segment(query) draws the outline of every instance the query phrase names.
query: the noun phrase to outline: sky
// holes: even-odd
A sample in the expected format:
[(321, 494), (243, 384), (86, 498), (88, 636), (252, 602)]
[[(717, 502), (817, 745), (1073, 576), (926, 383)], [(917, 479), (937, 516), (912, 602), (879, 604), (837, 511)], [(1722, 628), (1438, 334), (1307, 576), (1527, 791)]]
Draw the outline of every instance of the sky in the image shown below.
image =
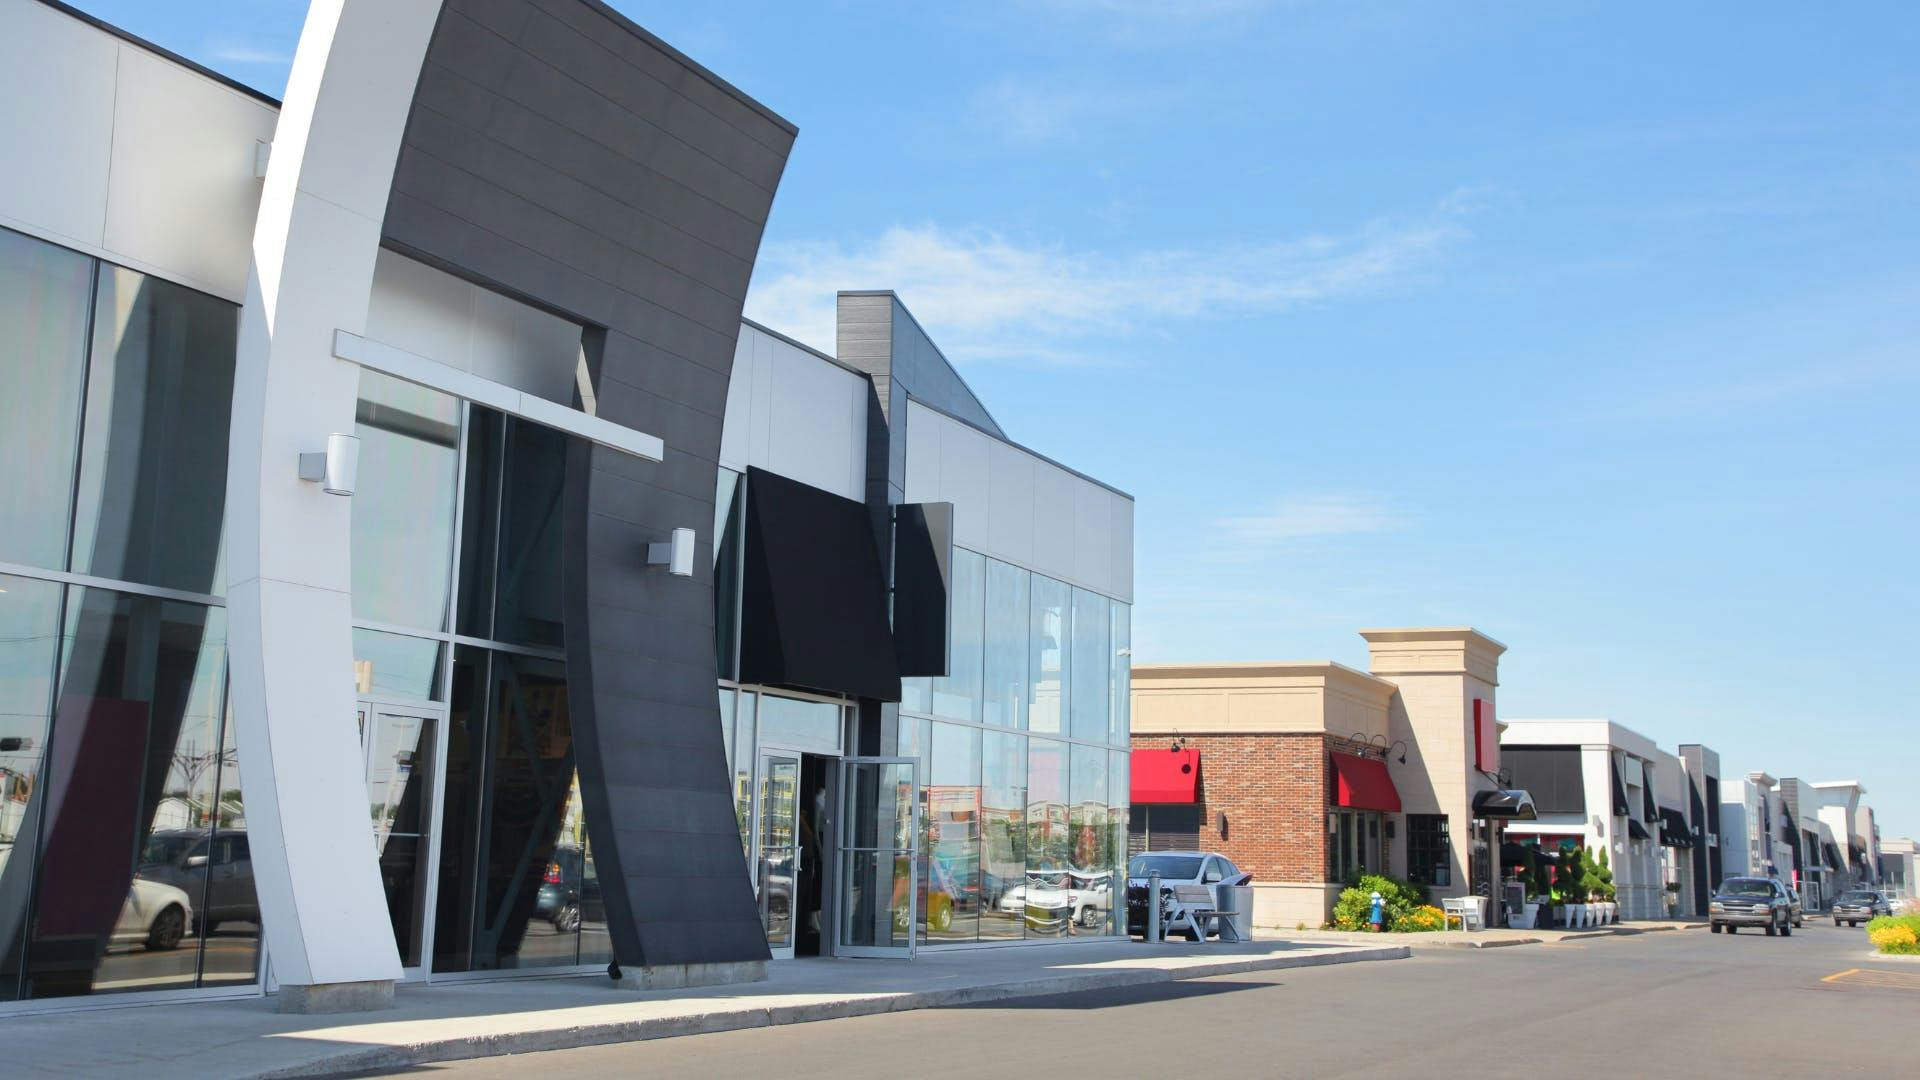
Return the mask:
[[(615, 1), (614, 5), (800, 127), (764, 242), (747, 314), (830, 352), (834, 290), (895, 288), (1014, 438), (1136, 496), (1135, 662), (1326, 658), (1365, 667), (1361, 627), (1471, 624), (1510, 646), (1499, 671), (1502, 717), (1606, 717), (1659, 741), (1716, 747), (1724, 773), (1861, 780), (1887, 837), (1920, 833), (1920, 731), (1914, 706), (1920, 646), (1920, 260), (1920, 11), (1905, 3), (1473, 4), (1300, 0), (981, 0), (967, 4)], [(291, 0), (82, 0), (86, 10), (274, 95), (282, 90), (305, 6)]]

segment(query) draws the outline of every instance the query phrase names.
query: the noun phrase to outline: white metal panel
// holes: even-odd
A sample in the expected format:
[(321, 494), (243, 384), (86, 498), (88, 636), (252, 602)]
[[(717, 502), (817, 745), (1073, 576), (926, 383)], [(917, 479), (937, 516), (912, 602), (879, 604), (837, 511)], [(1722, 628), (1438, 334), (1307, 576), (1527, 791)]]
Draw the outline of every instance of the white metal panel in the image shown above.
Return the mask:
[(1032, 564), (1034, 556), (1034, 499), (1035, 471), (1039, 463), (1029, 454), (999, 440), (989, 440), (989, 498), (988, 543), (995, 557), (1024, 566)]
[(1073, 581), (1086, 587), (1109, 594), (1113, 592), (1111, 582), (1112, 542), (1110, 532), (1110, 514), (1111, 492), (1074, 476), (1075, 517)]
[(472, 329), (470, 286), (459, 279), (413, 259), (382, 248), (377, 257), (366, 322), (366, 338), (467, 371)]
[(767, 456), (762, 466), (779, 474), (857, 501), (865, 496), (850, 472), (849, 461), (862, 449), (865, 422), (856, 429), (853, 403), (860, 400), (865, 380), (850, 372), (776, 338), (762, 334), (758, 336), (765, 351), (765, 370), (770, 387)]
[(1134, 501), (1116, 493), (1109, 493), (1112, 499), (1110, 526), (1113, 553), (1110, 568), (1112, 588), (1111, 595), (1129, 603), (1133, 602), (1134, 572)]
[(753, 336), (750, 354), (750, 375), (749, 379), (750, 407), (748, 430), (748, 463), (763, 468), (767, 467), (772, 455), (771, 435), (774, 404), (771, 371), (771, 339), (762, 333)]
[(941, 499), (955, 504), (954, 538), (956, 544), (977, 551), (990, 550), (988, 518), (990, 512), (988, 436), (967, 425), (943, 418), (940, 432), (941, 450)]
[(261, 183), (255, 176), (256, 146), (273, 138), (277, 112), (263, 103), (137, 47), (124, 44), (119, 51), (118, 78), (103, 245), (111, 256), (131, 265), (156, 268), (162, 275), (235, 299), (243, 295)]
[(1029, 568), (1063, 580), (1072, 580), (1075, 540), (1075, 478), (1061, 470), (1037, 462), (1035, 471), (1034, 508), (1034, 564)]
[(909, 502), (928, 502), (941, 500), (941, 434), (943, 426), (951, 421), (910, 401), (905, 414), (907, 447), (905, 486), (905, 500)]
[(737, 340), (724, 411), (719, 462), (725, 467), (742, 472), (749, 466), (749, 429), (751, 421), (751, 402), (753, 375), (752, 354), (757, 330), (742, 324)]
[(118, 40), (34, 0), (0, 0), (0, 143), (6, 162), (0, 169), (0, 221), (42, 236), (96, 251), (103, 237), (111, 160)]
[(575, 323), (483, 287), (469, 284), (472, 324), (470, 366), (475, 374), (522, 390), (550, 402), (571, 408), (575, 397), (583, 328)]

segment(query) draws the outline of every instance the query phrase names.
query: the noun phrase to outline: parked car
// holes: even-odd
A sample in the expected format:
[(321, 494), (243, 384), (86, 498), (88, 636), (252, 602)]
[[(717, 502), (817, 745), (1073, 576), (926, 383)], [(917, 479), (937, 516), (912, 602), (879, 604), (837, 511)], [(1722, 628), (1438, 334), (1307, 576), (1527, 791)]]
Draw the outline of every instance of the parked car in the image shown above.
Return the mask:
[(1129, 934), (1142, 935), (1146, 930), (1149, 875), (1158, 872), (1160, 879), (1162, 912), (1167, 913), (1172, 905), (1173, 886), (1198, 883), (1208, 886), (1246, 884), (1252, 877), (1242, 872), (1226, 857), (1217, 853), (1196, 851), (1164, 851), (1138, 854), (1129, 861), (1127, 891), (1127, 925)]
[(178, 888), (190, 895), (201, 895), (201, 876), (205, 874), (205, 893), (198, 931), (202, 936), (211, 935), (223, 921), (258, 923), (260, 918), (246, 830), (222, 828), (209, 836), (205, 830), (157, 830), (150, 835), (136, 875), (141, 879)]
[(1870, 890), (1852, 890), (1837, 898), (1832, 907), (1834, 925), (1839, 926), (1844, 922), (1850, 926), (1857, 926), (1878, 916), (1889, 916), (1893, 914), (1892, 905), (1884, 895)]
[(1709, 909), (1710, 932), (1734, 934), (1742, 926), (1762, 928), (1768, 936), (1791, 936), (1794, 926), (1792, 908), (1788, 888), (1777, 879), (1750, 877), (1733, 877), (1723, 881), (1710, 900)]
[(1800, 896), (1796, 890), (1789, 886), (1786, 891), (1789, 899), (1790, 920), (1792, 927), (1796, 929), (1802, 928), (1804, 924), (1804, 910)]
[[(128, 894), (110, 935), (109, 945), (140, 945), (150, 951), (167, 951), (178, 947), (193, 922), (193, 906), (189, 895), (179, 888), (136, 876), (132, 879)], [(4, 871), (12, 848), (0, 848), (0, 875)]]

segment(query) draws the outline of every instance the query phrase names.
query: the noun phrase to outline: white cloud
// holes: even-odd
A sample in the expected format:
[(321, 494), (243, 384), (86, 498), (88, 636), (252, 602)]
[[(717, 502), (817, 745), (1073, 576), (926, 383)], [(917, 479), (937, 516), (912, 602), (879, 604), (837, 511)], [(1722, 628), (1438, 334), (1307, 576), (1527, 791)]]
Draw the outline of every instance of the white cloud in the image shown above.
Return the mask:
[(1229, 540), (1246, 547), (1273, 545), (1292, 541), (1395, 531), (1407, 525), (1406, 518), (1376, 495), (1362, 492), (1325, 492), (1297, 494), (1281, 499), (1262, 513), (1221, 519), (1215, 523)]
[(1015, 143), (1040, 143), (1068, 137), (1091, 127), (1123, 121), (1137, 121), (1160, 112), (1182, 99), (1183, 92), (1173, 88), (1128, 84), (1124, 86), (1048, 86), (1029, 79), (1005, 76), (980, 88), (973, 96), (972, 109), (975, 121), (994, 135)]
[(834, 346), (834, 293), (842, 289), (890, 288), (898, 293), (954, 360), (1084, 363), (1101, 357), (1102, 343), (1179, 320), (1249, 313), (1269, 313), (1376, 291), (1430, 264), (1468, 234), (1451, 213), (1408, 226), (1376, 221), (1343, 235), (1317, 234), (1295, 239), (1226, 245), (1209, 249), (1183, 248), (1116, 253), (1073, 250), (1059, 244), (1023, 242), (988, 230), (954, 230), (935, 225), (895, 226), (868, 241), (851, 245), (826, 242), (772, 244), (762, 252), (746, 305), (750, 317), (830, 352)]
[(291, 54), (276, 50), (233, 40), (218, 40), (209, 45), (208, 54), (213, 61), (247, 65), (270, 65), (275, 66), (291, 64)]

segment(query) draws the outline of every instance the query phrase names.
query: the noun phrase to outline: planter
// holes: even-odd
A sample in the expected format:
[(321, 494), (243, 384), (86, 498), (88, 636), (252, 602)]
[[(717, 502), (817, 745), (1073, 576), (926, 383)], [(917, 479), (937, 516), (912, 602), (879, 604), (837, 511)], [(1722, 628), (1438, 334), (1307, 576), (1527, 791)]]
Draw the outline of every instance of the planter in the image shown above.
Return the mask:
[(1520, 907), (1520, 911), (1509, 918), (1509, 927), (1517, 929), (1534, 929), (1541, 904), (1526, 901)]
[(1565, 927), (1570, 925), (1568, 921), (1569, 913), (1566, 905), (1554, 905), (1551, 909), (1551, 917), (1553, 924)]
[(1618, 914), (1618, 906), (1617, 902), (1608, 901), (1606, 905), (1606, 909), (1609, 922), (1616, 923), (1619, 921)]
[(1569, 928), (1583, 928), (1587, 926), (1589, 905), (1582, 904), (1569, 905)]

